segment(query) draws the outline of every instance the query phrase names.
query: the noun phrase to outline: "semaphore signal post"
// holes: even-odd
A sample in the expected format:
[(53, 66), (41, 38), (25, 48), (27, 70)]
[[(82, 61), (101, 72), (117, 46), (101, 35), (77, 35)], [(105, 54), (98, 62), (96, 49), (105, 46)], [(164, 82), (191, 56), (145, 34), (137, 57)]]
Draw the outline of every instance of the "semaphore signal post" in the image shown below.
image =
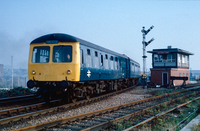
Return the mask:
[(143, 35), (143, 42), (142, 40), (143, 48), (143, 57), (142, 55), (143, 61), (143, 73), (142, 77), (145, 85), (146, 85), (146, 77), (147, 79), (146, 70), (146, 57), (147, 59), (146, 52), (146, 46), (147, 46), (155, 39), (153, 38), (147, 42), (144, 40), (146, 39), (145, 36), (155, 27), (153, 26), (152, 26), (147, 30), (146, 31), (144, 26), (143, 29), (141, 31)]

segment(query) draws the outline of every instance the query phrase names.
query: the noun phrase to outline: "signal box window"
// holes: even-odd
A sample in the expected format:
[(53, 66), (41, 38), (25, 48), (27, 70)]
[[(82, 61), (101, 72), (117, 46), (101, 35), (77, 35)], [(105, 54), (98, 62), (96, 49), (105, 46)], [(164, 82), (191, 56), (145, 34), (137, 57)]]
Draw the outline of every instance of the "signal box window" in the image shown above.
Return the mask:
[(72, 46), (54, 46), (53, 49), (53, 62), (59, 63), (72, 62)]
[(32, 61), (34, 63), (48, 63), (49, 61), (49, 59), (50, 47), (46, 46), (44, 47), (35, 47), (33, 48)]

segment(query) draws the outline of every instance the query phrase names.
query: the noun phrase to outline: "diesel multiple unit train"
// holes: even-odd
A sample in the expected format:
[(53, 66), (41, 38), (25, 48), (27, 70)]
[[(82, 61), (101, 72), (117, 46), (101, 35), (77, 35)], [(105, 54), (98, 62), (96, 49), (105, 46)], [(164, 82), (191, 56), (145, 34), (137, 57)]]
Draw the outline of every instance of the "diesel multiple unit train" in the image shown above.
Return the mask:
[(74, 100), (78, 98), (88, 98), (93, 95), (111, 91), (118, 90), (137, 83), (140, 75), (140, 65), (135, 61), (126, 56), (126, 55), (115, 52), (94, 44), (70, 35), (57, 33), (42, 36), (33, 40), (30, 44), (30, 51), (29, 55), (28, 70), (29, 80), (26, 85), (30, 88), (37, 87), (38, 89), (38, 94), (42, 96), (46, 99), (52, 98), (51, 97), (56, 94), (59, 94), (68, 100)]

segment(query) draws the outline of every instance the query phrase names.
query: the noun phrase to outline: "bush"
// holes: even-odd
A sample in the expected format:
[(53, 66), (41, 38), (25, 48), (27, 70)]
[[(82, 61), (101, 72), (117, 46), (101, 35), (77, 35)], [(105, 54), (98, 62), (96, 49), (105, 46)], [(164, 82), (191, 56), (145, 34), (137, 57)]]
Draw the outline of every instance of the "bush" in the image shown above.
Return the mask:
[(19, 87), (15, 87), (17, 88), (14, 88), (10, 90), (0, 90), (0, 98), (12, 96), (16, 96), (23, 95), (31, 94), (34, 92), (28, 88)]

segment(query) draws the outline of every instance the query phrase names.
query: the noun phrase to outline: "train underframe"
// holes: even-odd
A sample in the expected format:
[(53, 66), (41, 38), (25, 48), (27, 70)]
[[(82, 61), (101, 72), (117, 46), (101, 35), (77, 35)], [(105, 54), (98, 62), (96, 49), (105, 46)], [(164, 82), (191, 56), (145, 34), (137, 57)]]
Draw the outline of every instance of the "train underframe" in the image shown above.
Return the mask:
[(129, 87), (138, 83), (138, 79), (140, 78), (131, 78), (127, 79), (122, 79), (112, 80), (96, 81), (76, 82), (67, 81), (57, 82), (40, 82), (34, 81), (34, 82), (37, 88), (38, 86), (37, 95), (43, 97), (41, 98), (48, 102), (54, 98), (60, 98), (67, 102), (76, 102), (76, 100), (81, 99), (88, 99), (94, 96), (100, 95), (104, 93), (107, 93), (123, 89)]

